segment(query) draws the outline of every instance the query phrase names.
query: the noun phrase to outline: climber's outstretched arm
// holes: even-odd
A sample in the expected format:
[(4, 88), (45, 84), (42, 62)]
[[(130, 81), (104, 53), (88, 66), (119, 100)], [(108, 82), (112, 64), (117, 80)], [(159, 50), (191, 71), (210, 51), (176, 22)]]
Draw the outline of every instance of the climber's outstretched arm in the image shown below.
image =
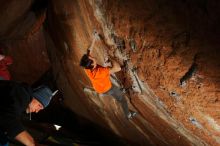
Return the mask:
[(91, 45), (87, 50), (87, 55), (91, 56), (91, 54), (93, 51), (94, 45), (97, 40), (101, 40), (100, 39), (98, 32), (94, 31), (93, 35), (93, 39)]

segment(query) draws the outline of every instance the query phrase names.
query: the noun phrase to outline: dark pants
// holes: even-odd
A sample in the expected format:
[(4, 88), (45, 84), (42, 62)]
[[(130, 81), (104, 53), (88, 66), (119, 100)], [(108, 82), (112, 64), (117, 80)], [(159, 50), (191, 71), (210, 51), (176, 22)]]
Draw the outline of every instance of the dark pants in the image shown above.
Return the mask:
[(122, 108), (125, 115), (126, 116), (130, 113), (129, 111), (127, 102), (125, 96), (124, 98), (124, 93), (119, 89), (121, 88), (119, 88), (114, 85), (112, 85), (112, 88), (108, 91), (103, 94), (104, 95), (109, 95), (116, 99), (121, 105)]
[(4, 132), (0, 130), (0, 146), (7, 146), (8, 144), (8, 139), (4, 133)]

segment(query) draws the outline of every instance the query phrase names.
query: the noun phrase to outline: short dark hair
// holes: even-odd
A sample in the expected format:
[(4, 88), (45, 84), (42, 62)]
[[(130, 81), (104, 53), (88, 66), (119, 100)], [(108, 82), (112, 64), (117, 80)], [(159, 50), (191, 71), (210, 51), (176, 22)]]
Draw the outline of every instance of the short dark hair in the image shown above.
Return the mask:
[(80, 62), (80, 66), (81, 66), (87, 69), (91, 69), (94, 67), (92, 66), (93, 60), (89, 59), (88, 55), (86, 54), (84, 54), (81, 59)]

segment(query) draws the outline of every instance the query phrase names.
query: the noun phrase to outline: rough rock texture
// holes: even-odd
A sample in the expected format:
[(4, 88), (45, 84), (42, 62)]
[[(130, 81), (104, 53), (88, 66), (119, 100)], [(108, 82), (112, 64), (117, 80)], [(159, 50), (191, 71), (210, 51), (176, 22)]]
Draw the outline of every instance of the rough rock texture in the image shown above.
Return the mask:
[[(11, 45), (14, 50), (8, 48), (8, 53), (18, 59), (16, 67), (12, 67), (12, 72), (15, 79), (33, 81), (44, 71), (48, 68), (51, 63), (58, 86), (62, 92), (67, 106), (73, 111), (89, 119), (102, 126), (110, 129), (120, 136), (139, 145), (220, 145), (220, 98), (219, 89), (220, 71), (219, 50), (220, 20), (220, 2), (216, 0), (211, 1), (203, 0), (179, 0), (175, 1), (163, 0), (142, 0), (136, 1), (126, 0), (54, 0), (48, 1), (47, 11), (41, 11), (35, 15), (31, 16), (30, 8), (31, 2), (22, 0), (16, 6), (16, 1), (11, 0), (10, 3), (2, 2), (8, 9), (23, 10), (19, 14), (14, 11), (7, 11), (0, 15), (1, 20), (7, 17), (11, 18), (0, 25), (1, 42)], [(138, 116), (130, 122), (124, 117), (119, 106), (111, 97), (99, 97), (93, 90), (84, 72), (79, 66), (79, 60), (91, 43), (94, 29), (99, 32), (102, 39), (96, 43), (94, 53), (100, 64), (104, 63), (104, 53), (120, 62), (123, 70), (115, 75), (114, 82), (125, 89), (130, 108), (139, 112)], [(29, 67), (28, 71), (24, 71), (25, 66), (18, 66), (26, 60)], [(23, 36), (26, 41), (20, 40), (18, 45), (17, 36)], [(44, 26), (45, 32), (41, 26), (45, 20)]]

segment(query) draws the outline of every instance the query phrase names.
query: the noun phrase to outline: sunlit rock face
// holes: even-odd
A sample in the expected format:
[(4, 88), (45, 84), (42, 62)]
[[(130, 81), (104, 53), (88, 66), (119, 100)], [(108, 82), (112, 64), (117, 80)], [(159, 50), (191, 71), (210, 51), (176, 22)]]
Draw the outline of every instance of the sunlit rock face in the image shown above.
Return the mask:
[[(20, 15), (13, 11), (7, 11), (1, 14), (0, 20), (8, 16), (9, 20), (0, 23), (1, 42), (5, 42), (10, 47), (7, 52), (17, 59), (16, 65), (11, 68), (14, 78), (31, 82), (41, 75), (51, 64), (57, 84), (64, 96), (66, 105), (73, 111), (89, 119), (102, 126), (110, 129), (120, 136), (139, 145), (209, 145), (220, 145), (220, 124), (219, 118), (220, 110), (219, 95), (220, 78), (219, 43), (220, 27), (219, 29), (220, 5), (218, 1), (197, 0), (193, 1), (187, 0), (171, 1), (165, 0), (142, 0), (136, 1), (126, 0), (54, 0), (48, 1), (45, 11), (39, 10), (31, 11), (32, 2), (28, 2), (24, 0), (19, 3), (11, 0), (7, 8), (21, 11)], [(100, 97), (94, 91), (82, 68), (79, 67), (79, 60), (91, 44), (94, 30), (100, 34), (101, 39), (95, 43), (94, 55), (102, 66), (106, 54), (121, 63), (122, 71), (116, 74), (112, 81), (125, 89), (130, 108), (139, 112), (135, 119), (128, 121), (123, 115), (119, 105), (110, 97)], [(24, 62), (28, 62), (31, 67), (25, 70)], [(20, 36), (25, 39), (19, 40), (15, 39)]]

